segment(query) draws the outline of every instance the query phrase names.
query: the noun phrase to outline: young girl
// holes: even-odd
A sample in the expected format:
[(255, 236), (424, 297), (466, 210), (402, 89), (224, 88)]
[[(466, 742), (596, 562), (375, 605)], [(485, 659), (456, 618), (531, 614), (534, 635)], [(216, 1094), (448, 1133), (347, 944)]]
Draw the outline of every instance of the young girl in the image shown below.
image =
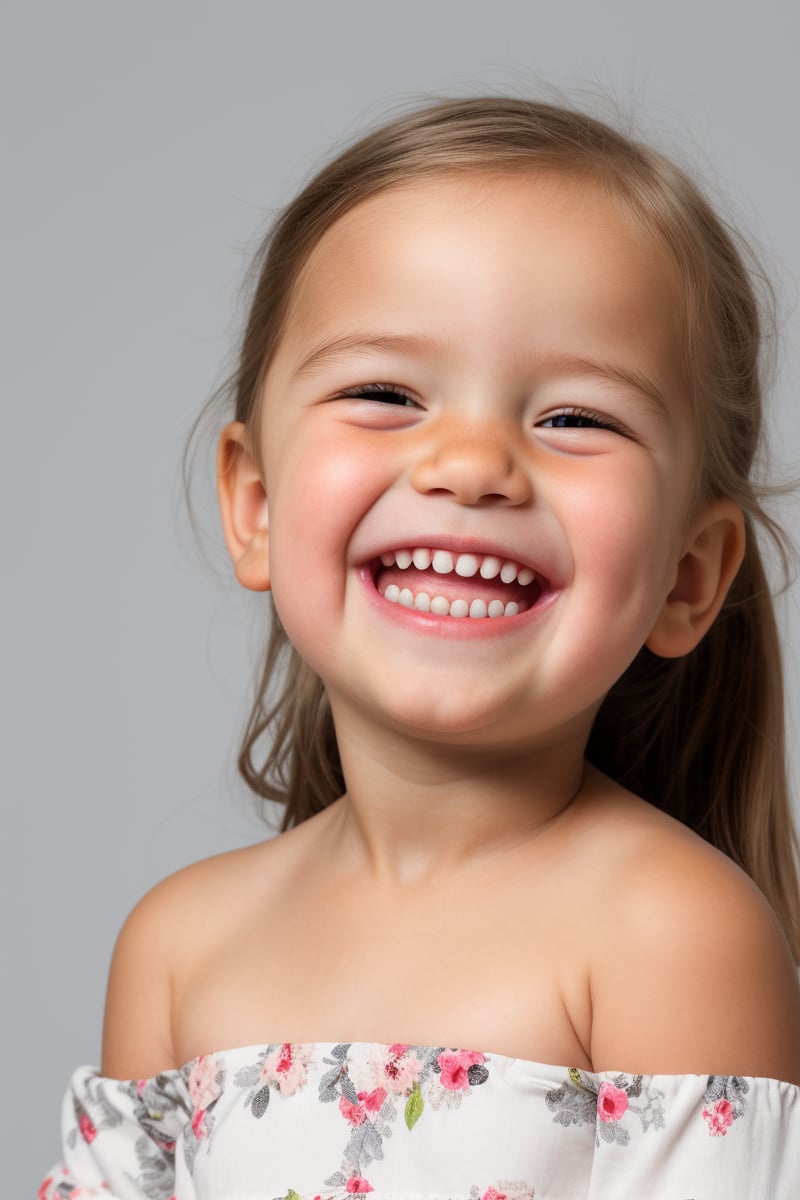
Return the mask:
[[(800, 915), (784, 756), (780, 663), (773, 612), (755, 534), (766, 525), (750, 475), (761, 432), (758, 308), (737, 240), (681, 170), (586, 115), (524, 100), (493, 97), (432, 103), (371, 133), (331, 162), (281, 215), (266, 242), (217, 459), (222, 525), (239, 583), (274, 596), (274, 627), (239, 765), (253, 790), (286, 806), (280, 836), (179, 872), (145, 897), (123, 927), (111, 968), (101, 1071), (77, 1070), (65, 1102), (63, 1163), (43, 1182), (40, 1197), (440, 1197), (500, 1200), (787, 1198), (800, 1194)], [(262, 733), (272, 738), (266, 765), (255, 763)]]

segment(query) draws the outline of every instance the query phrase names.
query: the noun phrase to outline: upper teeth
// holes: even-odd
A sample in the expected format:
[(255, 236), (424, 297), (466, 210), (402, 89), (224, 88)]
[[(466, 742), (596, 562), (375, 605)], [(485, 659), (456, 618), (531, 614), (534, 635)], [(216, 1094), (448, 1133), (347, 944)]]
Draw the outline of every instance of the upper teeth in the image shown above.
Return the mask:
[(383, 566), (396, 566), (402, 570), (414, 567), (420, 570), (425, 570), (431, 567), (436, 574), (445, 575), (455, 572), (459, 577), (470, 578), (479, 573), (483, 579), (493, 579), (499, 576), (502, 582), (508, 584), (515, 582), (524, 585), (532, 583), (535, 577), (534, 571), (511, 560), (502, 559), (493, 555), (480, 555), (465, 553), (456, 555), (446, 550), (419, 547), (386, 552), (380, 555)]

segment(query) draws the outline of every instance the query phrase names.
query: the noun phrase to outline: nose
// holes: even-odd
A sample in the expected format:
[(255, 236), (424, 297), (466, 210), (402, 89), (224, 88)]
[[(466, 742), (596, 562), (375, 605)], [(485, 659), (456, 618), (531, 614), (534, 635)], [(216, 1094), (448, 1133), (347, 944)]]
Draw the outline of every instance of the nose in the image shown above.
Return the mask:
[(455, 430), (451, 428), (443, 432), (434, 445), (428, 445), (411, 472), (411, 483), (422, 494), (450, 494), (455, 501), (464, 505), (492, 504), (519, 505), (526, 503), (532, 496), (530, 479), (508, 439), (499, 432), (486, 429)]

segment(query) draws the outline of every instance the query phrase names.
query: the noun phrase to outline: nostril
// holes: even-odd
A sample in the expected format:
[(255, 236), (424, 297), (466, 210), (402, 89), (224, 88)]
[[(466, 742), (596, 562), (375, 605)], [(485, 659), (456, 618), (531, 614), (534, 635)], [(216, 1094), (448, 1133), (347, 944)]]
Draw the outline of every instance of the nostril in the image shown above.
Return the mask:
[(457, 488), (434, 487), (425, 489), (425, 494), (432, 496), (442, 496), (455, 497), (463, 504), (469, 505), (476, 504), (487, 504), (506, 505), (514, 501), (510, 495), (502, 492), (481, 492), (479, 488), (472, 489), (467, 487)]

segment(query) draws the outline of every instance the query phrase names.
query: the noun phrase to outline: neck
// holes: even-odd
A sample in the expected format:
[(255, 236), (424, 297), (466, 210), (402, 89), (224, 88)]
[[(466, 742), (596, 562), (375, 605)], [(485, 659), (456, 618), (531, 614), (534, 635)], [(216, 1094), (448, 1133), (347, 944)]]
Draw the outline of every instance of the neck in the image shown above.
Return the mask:
[(449, 746), (361, 722), (355, 714), (340, 710), (334, 714), (347, 791), (331, 808), (335, 860), (341, 877), (383, 889), (451, 885), (480, 871), (506, 870), (515, 851), (523, 852), (533, 840), (545, 836), (559, 821), (581, 789), (585, 767), (583, 755), (587, 732), (583, 727), (564, 733), (558, 743), (536, 748), (527, 746), (474, 746), (463, 740)]

